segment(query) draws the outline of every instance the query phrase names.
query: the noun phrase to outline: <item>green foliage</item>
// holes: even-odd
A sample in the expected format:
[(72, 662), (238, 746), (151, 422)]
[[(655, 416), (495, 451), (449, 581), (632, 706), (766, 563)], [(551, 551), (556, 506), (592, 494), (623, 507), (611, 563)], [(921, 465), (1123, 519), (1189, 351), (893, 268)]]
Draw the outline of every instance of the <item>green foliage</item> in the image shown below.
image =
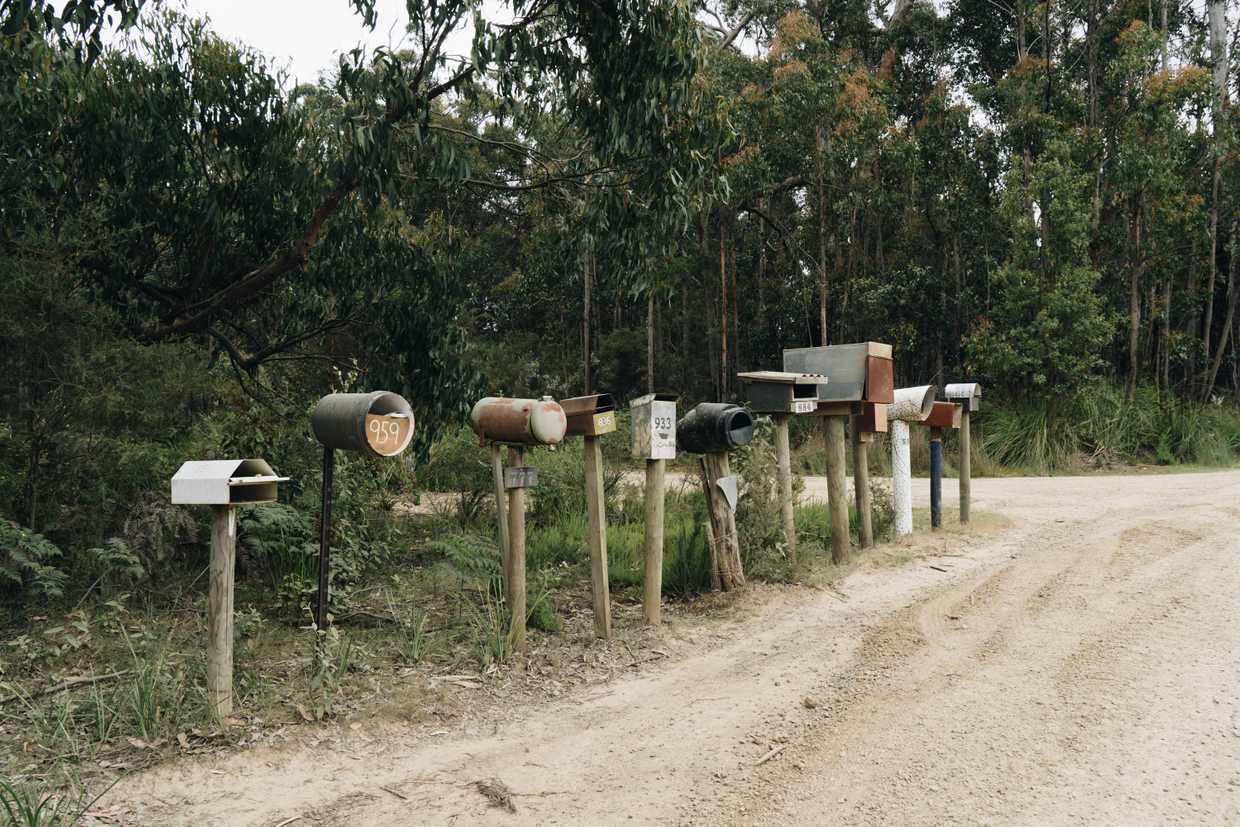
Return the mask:
[(41, 535), (23, 528), (8, 520), (0, 519), (0, 602), (21, 604), (27, 596), (38, 598), (49, 598), (62, 596), (66, 574), (54, 564), (63, 557), (61, 550)]
[(68, 789), (13, 781), (0, 777), (0, 816), (4, 816), (4, 824), (11, 827), (71, 827), (80, 823), (85, 814), (113, 785), (109, 785), (94, 796), (90, 796), (79, 786), (73, 789)]
[(309, 516), (290, 506), (278, 503), (265, 506), (246, 509), (241, 513), (238, 525), (238, 539), (239, 553), (251, 577), (261, 578), (262, 582), (274, 592), (300, 596), (307, 589), (317, 585), (317, 565), (318, 547), (315, 536), (316, 522)]

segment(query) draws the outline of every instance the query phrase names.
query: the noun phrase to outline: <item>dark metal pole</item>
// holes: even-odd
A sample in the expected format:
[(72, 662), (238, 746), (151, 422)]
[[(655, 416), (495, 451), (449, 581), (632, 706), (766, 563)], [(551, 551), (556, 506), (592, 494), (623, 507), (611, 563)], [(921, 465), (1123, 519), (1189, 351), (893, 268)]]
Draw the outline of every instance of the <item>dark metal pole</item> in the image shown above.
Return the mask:
[(315, 621), (317, 628), (321, 631), (326, 629), (327, 623), (329, 578), (330, 564), (329, 560), (334, 466), (334, 449), (325, 446), (323, 461), (321, 521), (320, 528), (320, 543), (318, 573), (318, 588)]
[(930, 481), (931, 523), (932, 529), (939, 529), (942, 525), (941, 500), (942, 452), (942, 428), (932, 428), (930, 438)]

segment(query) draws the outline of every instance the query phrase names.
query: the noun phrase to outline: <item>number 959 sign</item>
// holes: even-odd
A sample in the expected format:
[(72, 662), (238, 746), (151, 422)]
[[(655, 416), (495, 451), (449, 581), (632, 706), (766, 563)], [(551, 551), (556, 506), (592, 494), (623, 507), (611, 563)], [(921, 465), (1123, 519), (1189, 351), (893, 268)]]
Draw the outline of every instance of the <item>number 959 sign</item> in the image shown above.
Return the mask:
[(411, 418), (403, 414), (390, 414), (386, 415), (368, 414), (366, 418), (366, 438), (371, 448), (379, 455), (388, 456), (398, 454), (407, 446), (411, 423)]

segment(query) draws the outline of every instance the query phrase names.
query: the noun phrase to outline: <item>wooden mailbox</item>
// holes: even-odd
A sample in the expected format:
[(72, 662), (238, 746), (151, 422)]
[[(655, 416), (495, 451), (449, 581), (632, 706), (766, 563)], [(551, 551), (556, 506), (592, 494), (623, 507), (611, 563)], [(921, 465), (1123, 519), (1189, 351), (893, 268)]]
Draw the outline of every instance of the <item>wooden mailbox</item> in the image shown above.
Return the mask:
[(616, 431), (616, 406), (610, 394), (595, 394), (560, 400), (560, 405), (567, 419), (566, 436), (597, 436)]
[(828, 377), (820, 374), (773, 371), (738, 372), (737, 377), (748, 384), (751, 411), (769, 414), (803, 414), (814, 413), (817, 409), (819, 388), (828, 384)]

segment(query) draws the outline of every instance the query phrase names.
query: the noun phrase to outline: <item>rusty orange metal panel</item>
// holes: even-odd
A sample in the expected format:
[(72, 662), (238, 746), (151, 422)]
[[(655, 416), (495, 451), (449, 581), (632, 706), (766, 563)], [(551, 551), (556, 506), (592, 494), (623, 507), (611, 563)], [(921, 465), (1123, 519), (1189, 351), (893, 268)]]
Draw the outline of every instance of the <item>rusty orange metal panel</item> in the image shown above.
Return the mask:
[(921, 423), (929, 427), (959, 429), (961, 422), (961, 406), (955, 403), (936, 401), (928, 418)]
[(894, 402), (894, 378), (893, 363), (892, 359), (873, 356), (866, 356), (866, 380), (864, 402), (887, 404)]

